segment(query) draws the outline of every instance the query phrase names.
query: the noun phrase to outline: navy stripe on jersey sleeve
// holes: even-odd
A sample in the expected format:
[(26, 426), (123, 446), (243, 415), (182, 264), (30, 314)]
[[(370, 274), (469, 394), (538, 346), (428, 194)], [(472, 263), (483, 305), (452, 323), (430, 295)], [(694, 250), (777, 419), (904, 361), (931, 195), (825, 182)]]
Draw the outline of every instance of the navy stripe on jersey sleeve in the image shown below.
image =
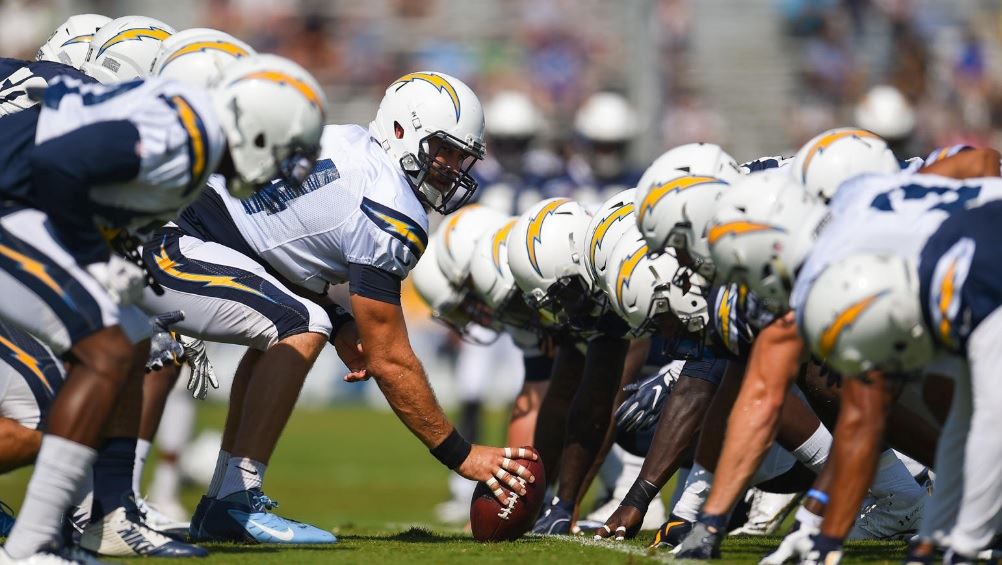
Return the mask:
[(718, 385), (722, 382), (723, 376), (726, 368), (727, 362), (721, 359), (703, 359), (701, 360), (692, 360), (686, 361), (681, 371), (681, 376), (686, 376), (702, 380)]
[(93, 217), (97, 207), (89, 198), (89, 190), (96, 185), (125, 182), (134, 179), (140, 171), (141, 160), (138, 153), (139, 133), (135, 125), (126, 120), (97, 123), (85, 126), (35, 146), (30, 155), (32, 191), (32, 202), (35, 207), (47, 213), (61, 240), (66, 244), (78, 263), (85, 264), (106, 260), (109, 255), (109, 248), (95, 226)]
[(400, 305), (401, 284), (402, 279), (387, 271), (368, 265), (349, 263), (348, 270), (349, 293), (355, 294), (378, 301), (396, 305)]

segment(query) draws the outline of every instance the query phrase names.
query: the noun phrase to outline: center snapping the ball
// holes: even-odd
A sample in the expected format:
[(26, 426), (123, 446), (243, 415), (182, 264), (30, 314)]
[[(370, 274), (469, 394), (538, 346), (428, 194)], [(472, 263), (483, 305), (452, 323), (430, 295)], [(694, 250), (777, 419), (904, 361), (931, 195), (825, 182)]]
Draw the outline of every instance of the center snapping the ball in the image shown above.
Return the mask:
[[(509, 505), (502, 505), (485, 483), (478, 483), (473, 495), (470, 514), (472, 534), (475, 539), (482, 542), (493, 541), (508, 541), (518, 539), (531, 528), (544, 502), (546, 486), (544, 470), (541, 460), (519, 459), (511, 459), (524, 466), (535, 477), (535, 482), (531, 483), (518, 479), (524, 485), (526, 492), (524, 496), (517, 494), (502, 483), (501, 487), (508, 497)], [(530, 446), (524, 449), (534, 451)]]

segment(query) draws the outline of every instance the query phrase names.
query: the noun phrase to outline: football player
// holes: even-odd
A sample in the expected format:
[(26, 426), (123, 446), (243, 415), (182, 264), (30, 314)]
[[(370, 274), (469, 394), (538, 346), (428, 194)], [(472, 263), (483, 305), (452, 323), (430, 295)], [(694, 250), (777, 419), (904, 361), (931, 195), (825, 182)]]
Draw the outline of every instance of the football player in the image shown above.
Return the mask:
[[(709, 230), (714, 262), (725, 279), (737, 265), (740, 274), (760, 297), (775, 306), (784, 304), (792, 279), (819, 233), (830, 233), (819, 229), (831, 221), (822, 202), (799, 188), (782, 189), (778, 178), (773, 190), (790, 190), (790, 195), (766, 198), (766, 192), (732, 193), (734, 202), (722, 201)], [(761, 447), (775, 425), (775, 411), (750, 411), (745, 406), (770, 400), (781, 405), (789, 379), (794, 378), (802, 346), (793, 324), (793, 313), (788, 313), (765, 328), (756, 339), (751, 355), (775, 355), (772, 367), (788, 367), (783, 370), (747, 374), (735, 407), (721, 459), (722, 465), (726, 460), (727, 477), (718, 478), (703, 511), (705, 517), (725, 516), (762, 454)], [(833, 217), (866, 217), (898, 211), (891, 207), (869, 207), (876, 192), (859, 192), (856, 187), (842, 186), (832, 204)], [(856, 499), (849, 513), (847, 505), (838, 512), (843, 538), (852, 525), (860, 499)], [(846, 399), (859, 394), (857, 381), (843, 383), (843, 409), (840, 413), (840, 423), (845, 417)], [(892, 477), (903, 474), (900, 470), (884, 475), (888, 481), (879, 485), (892, 489), (905, 488), (909, 481)], [(754, 210), (760, 207), (769, 208), (769, 201), (784, 203), (781, 208), (785, 223), (778, 215), (768, 216)], [(823, 509), (829, 495), (819, 488), (815, 503), (815, 511)], [(904, 184), (910, 183), (908, 173), (886, 176)], [(885, 198), (899, 199), (901, 193), (891, 190)], [(893, 453), (884, 453), (889, 465), (895, 461)], [(857, 138), (869, 140), (873, 134), (857, 135)], [(777, 235), (784, 241), (778, 246), (773, 241)], [(821, 523), (818, 517), (811, 520), (815, 528)], [(772, 227), (784, 225), (784, 233)], [(906, 505), (900, 509), (912, 516)], [(868, 478), (859, 495), (869, 486)], [(848, 204), (865, 202), (854, 207)], [(922, 205), (919, 198), (913, 204)], [(753, 388), (749, 383), (761, 383)], [(750, 228), (738, 230), (739, 225)]]
[[(0, 316), (46, 342), (55, 353), (71, 361), (66, 384), (53, 406), (23, 511), (4, 549), (15, 560), (53, 549), (48, 545), (58, 542), (59, 518), (94, 458), (103, 426), (134, 359), (130, 339), (139, 341), (149, 329), (145, 317), (122, 305), (134, 300), (145, 279), (139, 264), (112, 253), (104, 236), (119, 230), (118, 242), (126, 242), (125, 233), (171, 217), (195, 197), (212, 171), (224, 173), (231, 190), (244, 196), (281, 171), (289, 176), (308, 168), (319, 137), (324, 102), (322, 96), (296, 86), (313, 82), (307, 73), (288, 60), (262, 56), (234, 70), (218, 88), (210, 92), (162, 79), (133, 80), (104, 87), (59, 75), (47, 84), (39, 109), (29, 109), (0, 119), (4, 142), (1, 152), (0, 192), (7, 203), (0, 220), (3, 255), (1, 283), (9, 299), (0, 308)], [(102, 27), (91, 47), (94, 65), (127, 71), (131, 45), (143, 43), (123, 28), (104, 38), (105, 27), (129, 24), (116, 20)], [(192, 547), (156, 543), (166, 553), (192, 553)]]
[[(500, 480), (524, 494), (517, 478), (534, 479), (509, 450), (471, 445), (452, 427), (440, 409), (408, 341), (400, 304), (400, 284), (427, 246), (427, 209), (449, 214), (470, 199), (477, 187), (468, 171), (483, 155), (483, 114), (477, 96), (460, 80), (438, 73), (416, 71), (390, 84), (369, 129), (351, 125), (324, 127), (319, 160), (306, 177), (294, 183), (280, 178), (244, 202), (229, 195), (222, 180), (214, 177), (200, 199), (146, 242), (142, 254), (156, 281), (166, 290), (163, 296), (147, 293), (142, 306), (152, 310), (184, 309), (187, 318), (177, 326), (181, 333), (214, 341), (245, 344), (250, 347), (236, 373), (223, 442), (214, 477), (191, 520), (191, 538), (282, 543), (333, 543), (337, 539), (325, 530), (282, 518), (270, 512), (273, 502), (260, 490), (269, 460), (308, 371), (325, 343), (331, 341), (350, 370), (349, 381), (373, 377), (400, 419), (444, 465), (471, 479), (488, 483), (502, 502), (507, 501)], [(330, 285), (347, 282), (354, 316), (325, 296)]]
[[(851, 255), (828, 265), (814, 280), (803, 303), (803, 313), (798, 318), (810, 349), (849, 376), (874, 371), (904, 373), (923, 369), (940, 351), (966, 358), (967, 370), (957, 372), (951, 414), (937, 454), (937, 488), (920, 532), (920, 540), (909, 557), (909, 562), (931, 562), (933, 543), (949, 546), (944, 563), (974, 563), (999, 531), (997, 510), (1002, 499), (1002, 481), (995, 463), (1002, 454), (998, 441), (994, 378), (998, 363), (998, 330), (1002, 290), (997, 277), (998, 259), (993, 235), (1002, 211), (1002, 202), (995, 201), (971, 209), (959, 207), (926, 240), (919, 251), (910, 243), (891, 252)], [(1000, 184), (999, 179), (968, 179), (961, 190), (975, 191), (987, 184)], [(852, 316), (852, 323), (838, 323), (847, 316)], [(904, 230), (911, 236), (913, 225)]]

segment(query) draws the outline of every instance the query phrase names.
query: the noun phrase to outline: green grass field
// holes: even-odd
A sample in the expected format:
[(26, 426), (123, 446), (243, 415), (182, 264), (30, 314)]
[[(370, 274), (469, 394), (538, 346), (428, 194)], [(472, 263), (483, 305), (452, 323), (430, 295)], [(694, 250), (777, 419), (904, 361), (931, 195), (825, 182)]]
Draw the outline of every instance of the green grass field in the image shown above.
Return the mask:
[[(650, 554), (643, 548), (651, 536), (645, 532), (635, 541), (617, 544), (596, 543), (584, 539), (527, 537), (517, 542), (485, 545), (474, 542), (467, 532), (435, 523), (433, 507), (447, 498), (446, 472), (389, 412), (358, 408), (334, 408), (325, 410), (299, 410), (291, 420), (268, 470), (266, 492), (281, 503), (278, 513), (334, 530), (341, 540), (338, 545), (320, 548), (292, 549), (276, 546), (208, 545), (212, 554), (206, 563), (431, 563), (573, 563), (577, 565), (672, 561), (666, 553)], [(850, 546), (846, 562), (897, 563), (903, 554), (903, 543), (867, 542)], [(777, 538), (742, 538), (725, 542), (726, 563), (754, 563), (777, 543)], [(0, 498), (18, 510), (30, 469), (0, 476)], [(209, 405), (200, 411), (199, 426), (220, 427), (225, 413), (221, 407)], [(499, 438), (503, 415), (494, 412), (486, 417), (485, 428), (491, 438)], [(193, 488), (184, 490), (184, 503), (192, 509), (201, 493)]]

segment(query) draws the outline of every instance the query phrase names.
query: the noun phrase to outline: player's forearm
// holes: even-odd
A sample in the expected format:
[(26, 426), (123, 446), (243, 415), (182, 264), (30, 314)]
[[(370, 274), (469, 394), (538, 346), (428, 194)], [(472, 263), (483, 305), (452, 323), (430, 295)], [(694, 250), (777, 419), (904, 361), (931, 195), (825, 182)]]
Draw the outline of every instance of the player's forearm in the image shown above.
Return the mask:
[(510, 417), (506, 445), (521, 446), (533, 445), (533, 436), (542, 400), (546, 393), (548, 382), (526, 382), (520, 392), (514, 400)]
[(7, 472), (33, 463), (40, 447), (42, 436), (40, 431), (28, 428), (13, 420), (6, 418), (0, 418), (0, 472)]
[(598, 338), (589, 344), (584, 377), (571, 406), (568, 422), (567, 438), (562, 456), (558, 495), (565, 500), (575, 500), (589, 469), (599, 452), (611, 424), (614, 402), (621, 375), (628, 342), (620, 340)]
[(542, 399), (534, 434), (533, 445), (540, 455), (549, 483), (555, 483), (558, 477), (570, 406), (581, 380), (584, 363), (584, 357), (569, 339), (560, 345), (555, 357), (549, 385), (546, 394)]
[(691, 446), (696, 442), (702, 425), (702, 421), (713, 398), (716, 387), (707, 381), (682, 375), (663, 407), (660, 419), (642, 468), (639, 477), (655, 485), (660, 489), (678, 469), (682, 458)]
[(440, 444), (449, 434), (453, 428), (439, 404), (418, 360), (414, 358), (411, 363), (385, 362), (370, 364), (369, 369), (372, 373), (378, 386), (392, 409), (404, 425), (428, 447), (432, 448)]

